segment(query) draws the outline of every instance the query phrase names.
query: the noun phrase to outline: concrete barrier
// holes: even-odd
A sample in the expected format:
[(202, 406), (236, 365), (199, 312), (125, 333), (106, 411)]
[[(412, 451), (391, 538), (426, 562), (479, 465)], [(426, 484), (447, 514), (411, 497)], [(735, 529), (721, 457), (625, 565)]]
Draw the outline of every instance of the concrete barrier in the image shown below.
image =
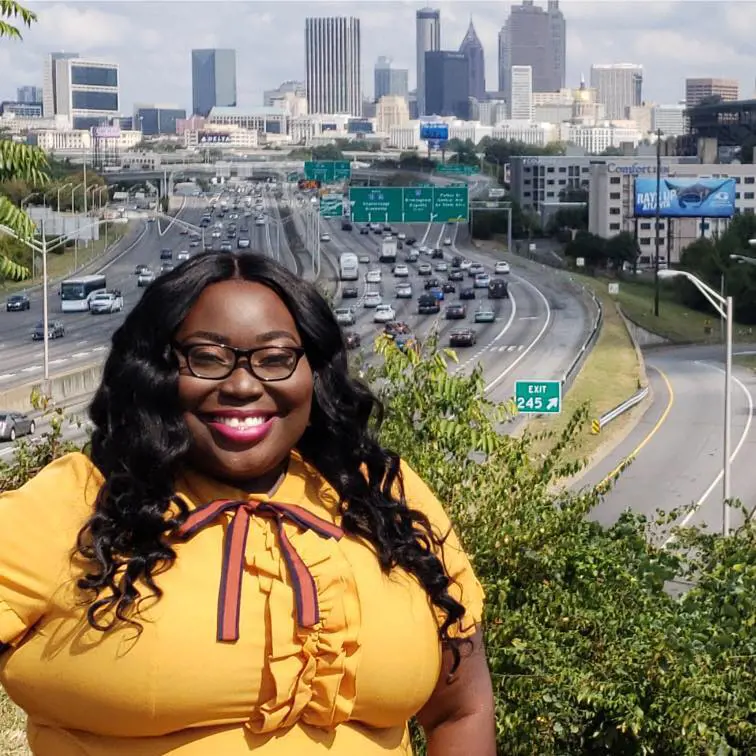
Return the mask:
[(43, 380), (10, 389), (0, 394), (0, 409), (24, 412), (32, 411), (31, 395), (36, 390), (51, 397), (55, 403), (61, 403), (68, 398), (80, 396), (94, 392), (100, 383), (102, 372), (103, 362), (83, 366), (66, 372), (51, 376), (46, 386)]

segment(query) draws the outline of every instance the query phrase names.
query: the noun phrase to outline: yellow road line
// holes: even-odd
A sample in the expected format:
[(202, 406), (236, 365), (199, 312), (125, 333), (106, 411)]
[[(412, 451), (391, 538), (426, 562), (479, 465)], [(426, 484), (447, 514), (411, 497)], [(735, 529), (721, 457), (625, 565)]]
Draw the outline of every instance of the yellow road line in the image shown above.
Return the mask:
[(611, 472), (597, 485), (598, 489), (603, 489), (627, 464), (635, 459), (639, 453), (648, 443), (658, 431), (666, 420), (674, 403), (675, 395), (670, 381), (664, 372), (657, 367), (648, 365), (660, 375), (666, 386), (668, 393), (668, 402), (659, 419), (655, 425), (630, 454)]

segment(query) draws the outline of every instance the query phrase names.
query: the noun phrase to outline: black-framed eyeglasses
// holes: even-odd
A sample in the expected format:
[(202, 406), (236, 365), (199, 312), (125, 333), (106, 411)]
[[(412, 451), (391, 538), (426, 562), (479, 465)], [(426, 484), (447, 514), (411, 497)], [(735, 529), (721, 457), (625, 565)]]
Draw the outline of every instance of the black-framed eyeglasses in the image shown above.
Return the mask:
[(240, 359), (246, 358), (251, 372), (259, 381), (272, 382), (286, 380), (293, 374), (306, 351), (301, 347), (281, 346), (268, 346), (249, 349), (241, 349), (217, 343), (193, 343), (191, 344), (174, 344), (174, 348), (184, 357), (187, 368), (194, 377), (210, 380), (222, 380), (230, 376), (237, 369)]

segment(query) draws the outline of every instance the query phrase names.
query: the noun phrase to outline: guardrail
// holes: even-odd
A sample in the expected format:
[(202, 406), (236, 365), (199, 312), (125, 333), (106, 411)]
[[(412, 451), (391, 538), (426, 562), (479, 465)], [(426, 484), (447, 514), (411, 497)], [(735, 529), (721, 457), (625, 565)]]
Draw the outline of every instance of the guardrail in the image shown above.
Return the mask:
[(600, 300), (596, 297), (595, 293), (587, 289), (583, 285), (582, 290), (590, 296), (596, 308), (596, 315), (591, 330), (566, 371), (562, 379), (563, 390), (569, 388), (576, 374), (577, 368), (580, 366), (600, 332), (603, 321), (603, 309)]
[(643, 401), (649, 395), (649, 386), (647, 385), (641, 389), (632, 396), (612, 409), (592, 421), (592, 433), (597, 436), (604, 427), (617, 418)]

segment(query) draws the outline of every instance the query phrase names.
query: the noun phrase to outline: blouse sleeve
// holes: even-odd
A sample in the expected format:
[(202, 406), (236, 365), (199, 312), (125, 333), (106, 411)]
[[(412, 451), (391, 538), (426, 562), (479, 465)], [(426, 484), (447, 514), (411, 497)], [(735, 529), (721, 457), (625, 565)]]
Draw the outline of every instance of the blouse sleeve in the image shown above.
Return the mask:
[[(402, 462), (401, 467), (406, 500), (410, 508), (423, 512), (428, 518), (434, 532), (443, 542), (438, 554), (452, 582), (449, 588), (450, 595), (462, 604), (466, 611), (460, 622), (449, 628), (450, 637), (470, 637), (478, 628), (483, 618), (484, 591), (474, 572), (472, 565), (459, 540), (443, 507), (427, 485), (406, 463)], [(439, 621), (443, 620), (445, 614), (434, 606)]]
[(55, 592), (70, 573), (70, 557), (76, 541), (76, 537), (88, 514), (87, 497), (90, 506), (94, 499), (86, 494), (89, 486), (95, 496), (100, 483), (93, 488), (95, 466), (82, 454), (77, 453), (67, 455), (51, 463), (18, 490), (0, 494), (0, 645), (17, 645), (31, 627), (43, 617)]

